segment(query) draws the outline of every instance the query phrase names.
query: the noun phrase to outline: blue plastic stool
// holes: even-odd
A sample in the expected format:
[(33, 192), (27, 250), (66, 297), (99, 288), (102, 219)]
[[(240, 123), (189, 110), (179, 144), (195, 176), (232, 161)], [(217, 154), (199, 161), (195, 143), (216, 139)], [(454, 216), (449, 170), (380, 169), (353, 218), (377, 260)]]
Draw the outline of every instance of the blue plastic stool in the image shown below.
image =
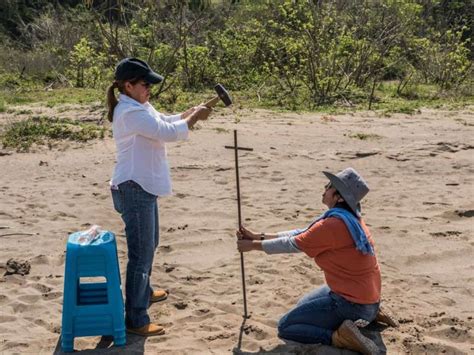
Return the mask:
[[(61, 345), (63, 352), (74, 352), (74, 338), (85, 336), (114, 336), (114, 346), (124, 346), (126, 342), (126, 334), (122, 293), (115, 235), (108, 231), (102, 231), (95, 238), (84, 241), (84, 232), (73, 233), (69, 236), (66, 251), (64, 290), (62, 322)], [(104, 277), (106, 282), (90, 283), (81, 283), (81, 277)]]

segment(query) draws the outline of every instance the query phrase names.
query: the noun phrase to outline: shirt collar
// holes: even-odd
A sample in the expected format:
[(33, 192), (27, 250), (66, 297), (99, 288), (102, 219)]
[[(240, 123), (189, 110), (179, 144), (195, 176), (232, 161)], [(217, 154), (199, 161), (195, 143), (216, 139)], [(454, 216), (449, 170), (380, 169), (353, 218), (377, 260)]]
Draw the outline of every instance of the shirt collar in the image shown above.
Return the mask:
[(148, 108), (150, 104), (147, 102), (144, 104), (142, 104), (134, 99), (125, 94), (122, 94), (122, 92), (119, 96), (119, 101), (122, 102), (130, 104), (138, 105), (143, 106), (146, 108)]

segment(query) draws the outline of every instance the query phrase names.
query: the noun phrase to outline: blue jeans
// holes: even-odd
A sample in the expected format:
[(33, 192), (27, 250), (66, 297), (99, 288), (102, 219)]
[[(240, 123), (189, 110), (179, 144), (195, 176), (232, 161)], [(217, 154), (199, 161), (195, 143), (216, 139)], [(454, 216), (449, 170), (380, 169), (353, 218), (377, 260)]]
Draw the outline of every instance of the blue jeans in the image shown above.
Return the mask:
[(345, 319), (354, 320), (363, 319), (369, 322), (374, 320), (378, 311), (379, 303), (365, 305), (353, 303), (336, 294), (330, 290), (328, 286), (323, 286), (305, 295), (295, 307), (281, 318), (278, 325), (278, 334), (280, 338), (308, 344), (322, 343), (320, 344), (330, 345), (333, 331), (337, 329)]
[(130, 180), (120, 184), (117, 190), (112, 189), (112, 196), (115, 209), (121, 216), (125, 224), (125, 229), (128, 251), (128, 259), (126, 275), (126, 298), (125, 307), (126, 315), (125, 320), (127, 328), (138, 328), (150, 323), (150, 319), (147, 311), (150, 300), (150, 296), (153, 291), (150, 284), (150, 278), (155, 251), (159, 243), (159, 226), (157, 197), (143, 190), (139, 184)]

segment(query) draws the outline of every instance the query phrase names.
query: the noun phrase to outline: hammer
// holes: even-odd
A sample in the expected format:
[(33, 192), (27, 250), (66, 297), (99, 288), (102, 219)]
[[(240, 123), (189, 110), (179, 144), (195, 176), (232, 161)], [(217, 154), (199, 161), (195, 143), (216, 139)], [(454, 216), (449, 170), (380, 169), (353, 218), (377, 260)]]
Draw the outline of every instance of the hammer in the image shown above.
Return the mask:
[(232, 99), (227, 91), (222, 84), (217, 84), (214, 88), (217, 94), (217, 96), (212, 99), (208, 101), (204, 104), (206, 107), (211, 108), (215, 106), (221, 99), (223, 103), (224, 103), (226, 107), (231, 105), (232, 103)]

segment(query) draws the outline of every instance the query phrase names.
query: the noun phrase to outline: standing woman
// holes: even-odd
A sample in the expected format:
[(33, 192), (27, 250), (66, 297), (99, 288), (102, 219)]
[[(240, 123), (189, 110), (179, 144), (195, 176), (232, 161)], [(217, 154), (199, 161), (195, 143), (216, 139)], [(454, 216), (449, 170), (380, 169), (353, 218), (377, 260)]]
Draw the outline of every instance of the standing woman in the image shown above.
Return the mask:
[[(154, 254), (159, 242), (159, 225), (157, 197), (171, 194), (171, 182), (165, 143), (186, 140), (190, 129), (198, 120), (206, 120), (212, 110), (204, 106), (193, 107), (181, 114), (166, 116), (156, 111), (149, 102), (151, 85), (162, 82), (163, 77), (153, 71), (147, 63), (135, 58), (126, 58), (118, 63), (115, 73), (115, 81), (107, 90), (108, 118), (112, 123), (113, 136), (116, 144), (116, 163), (111, 183), (111, 189), (114, 207), (124, 221), (128, 252), (128, 261), (126, 275), (126, 326), (128, 332), (144, 336), (161, 335), (166, 331), (162, 326), (151, 323), (147, 310), (151, 302), (161, 301), (167, 298), (167, 293), (163, 290), (153, 290), (150, 283)], [(115, 87), (120, 93), (118, 102), (114, 92)]]
[(381, 290), (381, 274), (375, 253), (373, 240), (369, 231), (360, 214), (360, 201), (369, 191), (367, 184), (361, 176), (352, 168), (348, 168), (335, 175), (324, 171), (329, 181), (323, 192), (322, 201), (329, 209), (315, 220), (305, 229), (299, 229), (274, 234), (256, 233), (244, 228), (237, 232), (237, 244), (239, 252), (246, 252), (254, 250), (264, 251), (268, 254), (303, 252), (315, 261), (324, 273), (327, 285), (322, 286), (303, 296), (294, 308), (281, 318), (278, 325), (278, 335), (282, 338), (303, 343), (320, 343), (348, 349), (367, 354), (376, 354), (378, 350), (374, 342), (361, 334), (356, 325), (364, 326), (376, 319), (378, 314)]

